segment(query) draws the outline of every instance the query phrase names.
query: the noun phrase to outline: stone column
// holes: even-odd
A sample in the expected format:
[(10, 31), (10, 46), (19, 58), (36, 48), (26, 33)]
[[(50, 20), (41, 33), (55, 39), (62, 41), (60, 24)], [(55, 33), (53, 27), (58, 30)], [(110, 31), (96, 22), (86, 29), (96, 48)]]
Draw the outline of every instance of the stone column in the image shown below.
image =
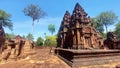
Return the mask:
[(74, 30), (73, 39), (73, 48), (75, 48), (76, 50), (77, 46), (77, 32), (78, 31)]
[(77, 39), (76, 37), (77, 41), (77, 44), (78, 48), (81, 48), (80, 43), (81, 45), (81, 43), (80, 39), (81, 41), (81, 37), (79, 29), (77, 29)]
[(66, 48), (65, 42), (66, 44), (65, 39), (66, 41), (66, 33), (64, 31), (64, 33), (63, 36), (64, 34), (63, 39), (63, 46)]

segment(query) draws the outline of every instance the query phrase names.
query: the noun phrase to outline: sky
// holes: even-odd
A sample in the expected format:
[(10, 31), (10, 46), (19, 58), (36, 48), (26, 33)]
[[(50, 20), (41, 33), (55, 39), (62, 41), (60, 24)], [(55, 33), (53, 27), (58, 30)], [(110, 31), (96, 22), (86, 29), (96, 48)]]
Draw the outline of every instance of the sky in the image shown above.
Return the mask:
[[(48, 30), (48, 25), (50, 24), (54, 24), (56, 29), (55, 33), (53, 34), (57, 34), (59, 28), (64, 15), (67, 9), (72, 15), (72, 13), (76, 3), (78, 2), (84, 9), (87, 14), (88, 12), (88, 16), (92, 17), (91, 18), (96, 16), (102, 12), (107, 11), (112, 11), (118, 16), (118, 20), (120, 20), (120, 0), (0, 0), (0, 9), (3, 10), (12, 15), (11, 19), (13, 23), (13, 31), (11, 31), (7, 28), (4, 28), (5, 32), (8, 33), (14, 33), (16, 35), (21, 35), (21, 36), (25, 35), (25, 36), (29, 33), (31, 32), (32, 28), (32, 19), (29, 17), (24, 15), (23, 10), (24, 8), (30, 4), (34, 4), (38, 5), (41, 9), (47, 13), (47, 17), (46, 15), (45, 17), (40, 19), (38, 23), (37, 20), (35, 23), (33, 37), (34, 35), (35, 40), (39, 37), (44, 37), (42, 38), (46, 37), (44, 35), (45, 32), (47, 35), (51, 35), (51, 34)], [(114, 30), (115, 25), (113, 26), (109, 26), (109, 30)]]

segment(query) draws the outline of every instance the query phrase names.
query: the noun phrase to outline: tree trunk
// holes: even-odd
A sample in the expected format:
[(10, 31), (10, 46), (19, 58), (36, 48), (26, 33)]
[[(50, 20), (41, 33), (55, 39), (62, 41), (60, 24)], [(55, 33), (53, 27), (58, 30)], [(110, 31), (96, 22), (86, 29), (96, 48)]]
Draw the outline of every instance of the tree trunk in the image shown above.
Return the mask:
[(107, 27), (107, 25), (105, 25), (106, 33), (108, 32)]
[(33, 34), (34, 30), (34, 21), (33, 19), (32, 26), (32, 30), (31, 34)]

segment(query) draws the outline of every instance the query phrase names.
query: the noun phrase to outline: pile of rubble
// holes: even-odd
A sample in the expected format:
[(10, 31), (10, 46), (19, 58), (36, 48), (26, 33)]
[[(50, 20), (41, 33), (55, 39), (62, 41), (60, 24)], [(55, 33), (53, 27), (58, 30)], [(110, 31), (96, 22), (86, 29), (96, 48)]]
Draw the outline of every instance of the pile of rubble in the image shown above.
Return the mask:
[(17, 36), (13, 39), (8, 39), (5, 41), (5, 45), (7, 46), (3, 47), (3, 50), (1, 54), (1, 59), (7, 60), (8, 59), (16, 59), (24, 57), (28, 54), (30, 53), (33, 48), (34, 45), (33, 42), (29, 41), (31, 40), (23, 39), (18, 35), (19, 36)]
[(15, 59), (22, 58), (26, 56), (31, 53), (32, 50), (34, 45), (34, 42), (30, 41), (31, 40), (24, 39), (18, 35), (19, 36), (17, 36), (13, 39), (6, 39), (4, 29), (3, 30), (2, 25), (0, 25), (0, 60)]

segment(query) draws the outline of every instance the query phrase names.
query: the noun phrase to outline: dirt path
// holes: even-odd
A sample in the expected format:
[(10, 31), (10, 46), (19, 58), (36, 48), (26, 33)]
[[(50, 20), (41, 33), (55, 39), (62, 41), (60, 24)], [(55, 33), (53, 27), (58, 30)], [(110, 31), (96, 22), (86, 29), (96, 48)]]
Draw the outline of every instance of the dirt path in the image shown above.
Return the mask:
[(41, 49), (38, 48), (36, 49), (34, 49), (35, 54), (29, 56), (24, 59), (16, 61), (11, 61), (3, 62), (0, 64), (0, 68), (70, 68), (66, 63), (61, 60), (53, 54), (49, 54), (50, 50), (50, 48), (41, 48), (43, 49), (39, 48)]

